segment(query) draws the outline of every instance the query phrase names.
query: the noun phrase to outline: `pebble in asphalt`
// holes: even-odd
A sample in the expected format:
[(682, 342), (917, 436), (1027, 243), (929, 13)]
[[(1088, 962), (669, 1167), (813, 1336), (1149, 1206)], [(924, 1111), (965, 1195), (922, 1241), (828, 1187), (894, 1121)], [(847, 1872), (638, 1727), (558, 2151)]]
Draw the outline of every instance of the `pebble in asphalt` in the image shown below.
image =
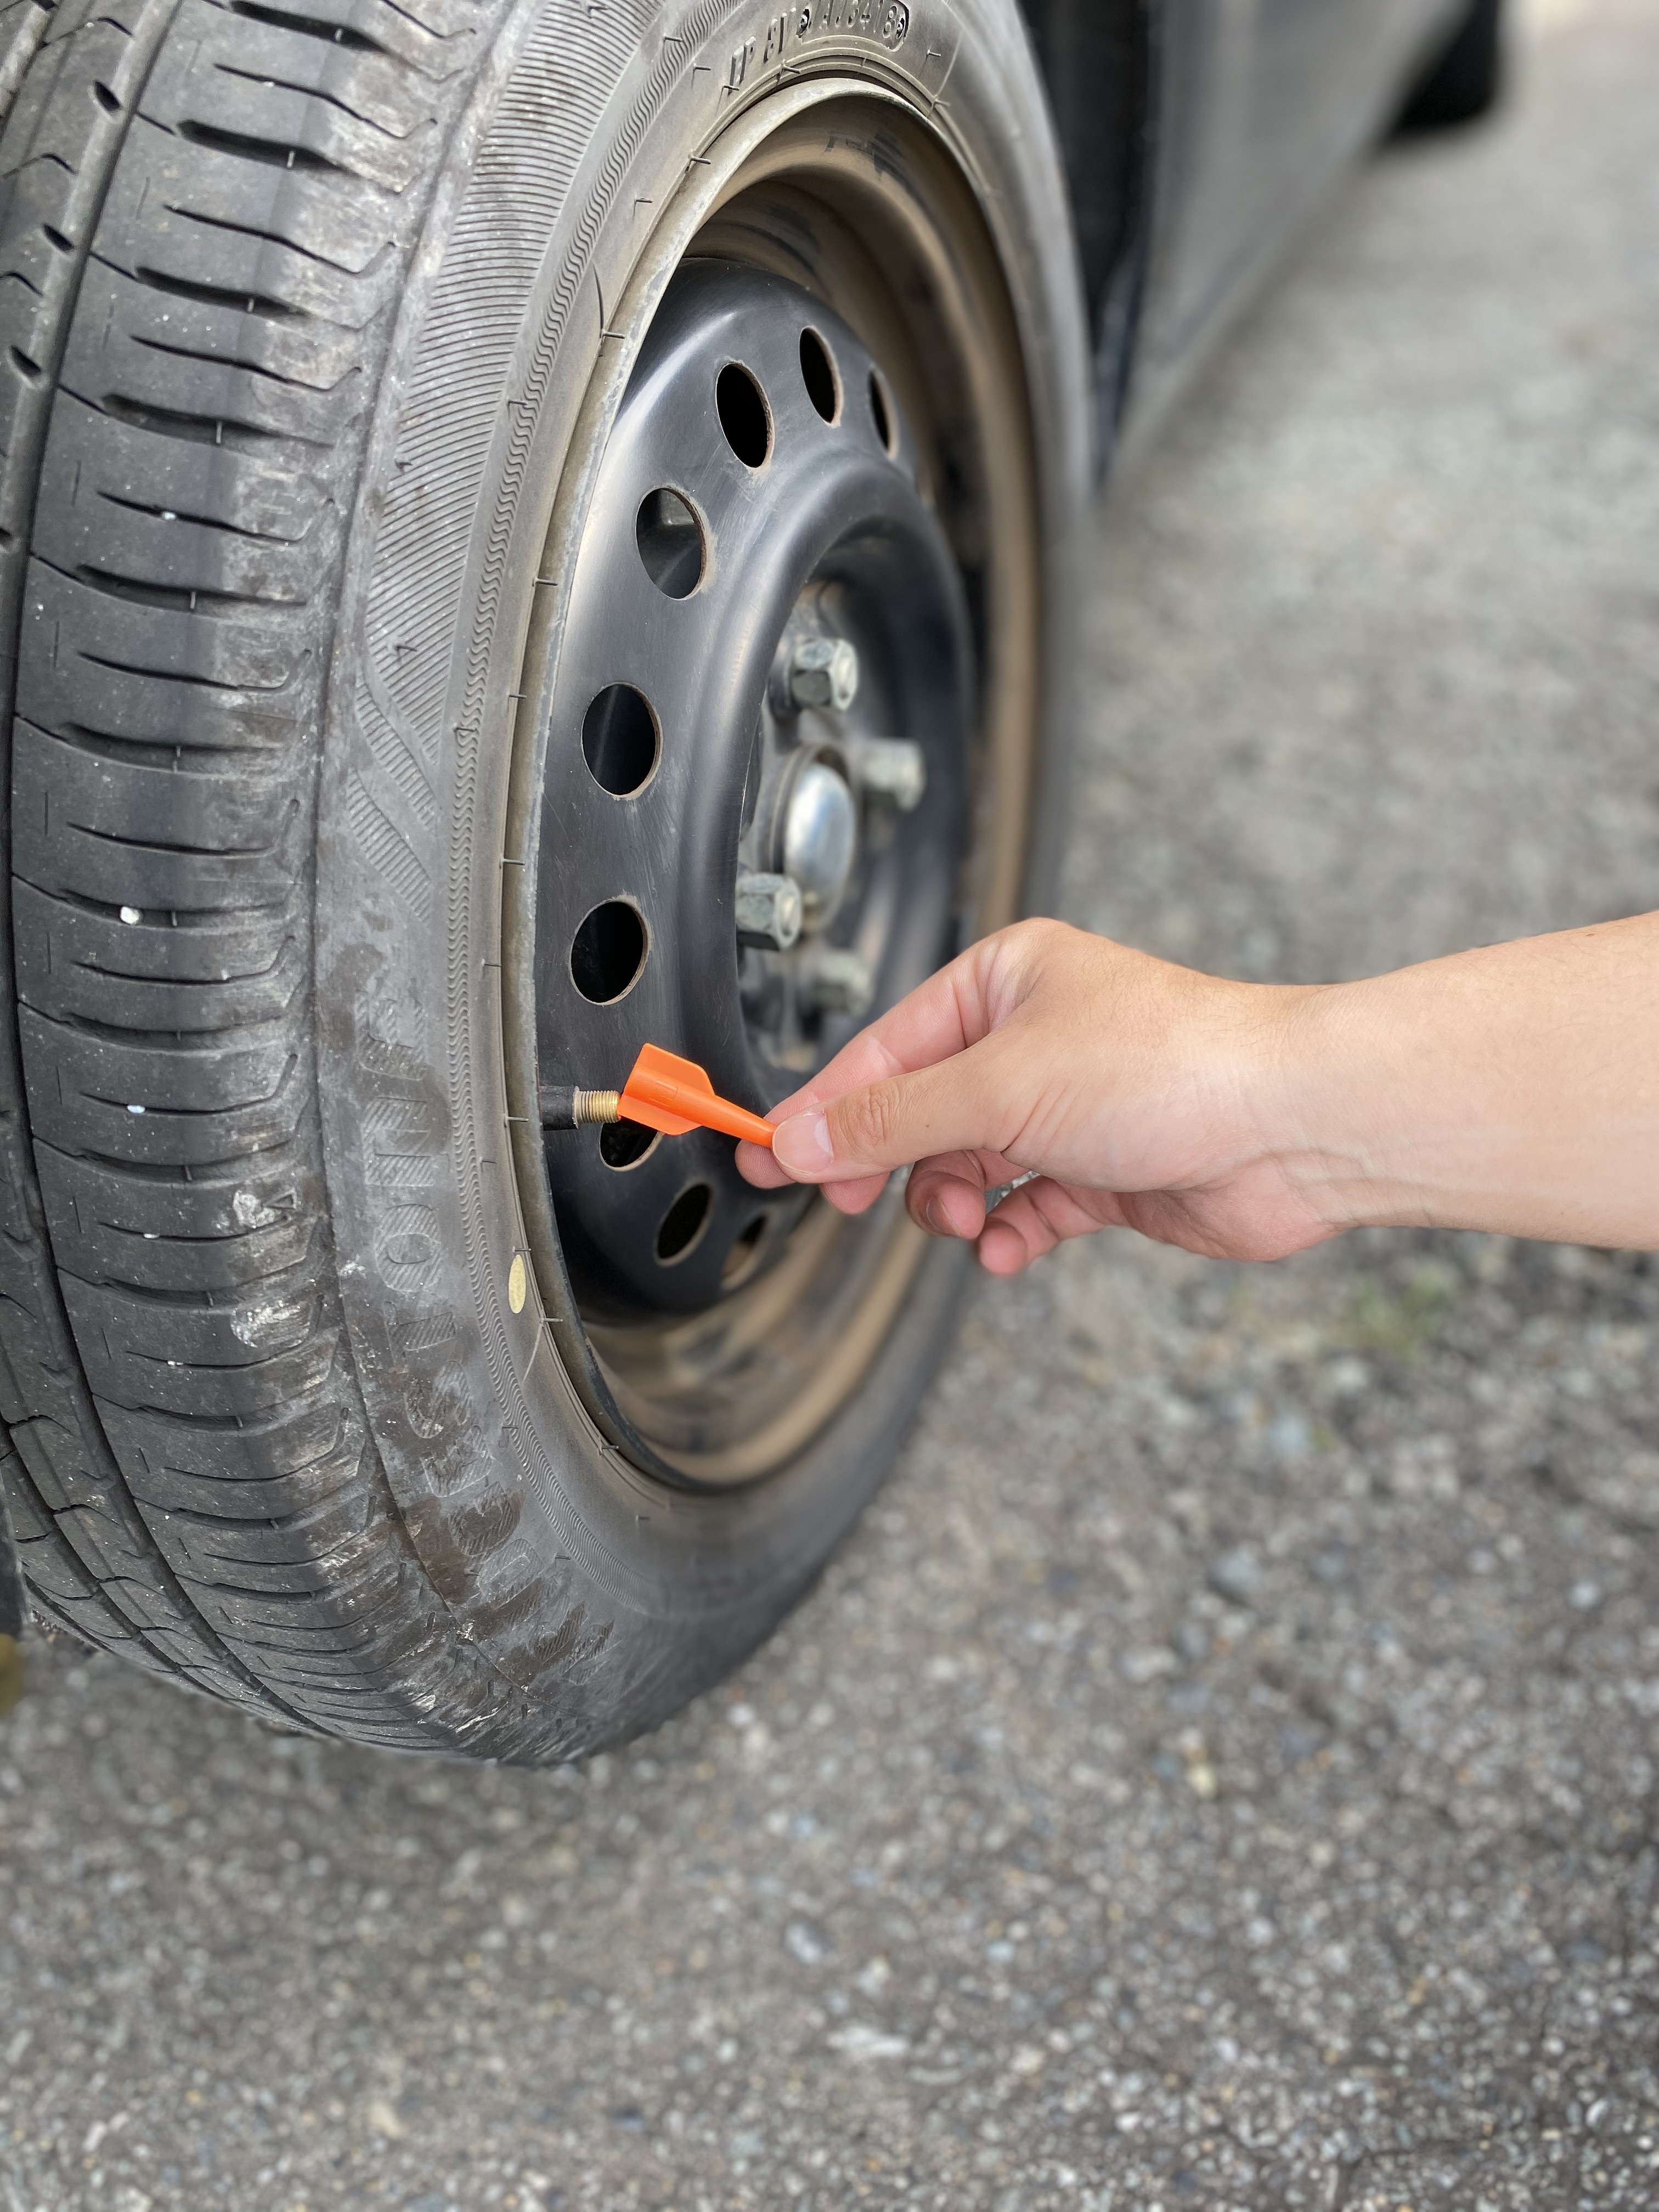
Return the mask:
[[(1655, 1721), (1659, 1713), (1659, 1274), (1643, 1259), (1402, 1232), (1364, 1237), (1258, 1272), (1102, 1239), (979, 1301), (890, 1487), (807, 1604), (726, 1690), (583, 1776), (437, 1768), (277, 1735), (61, 1645), (33, 1650), (30, 1689), (0, 1735), (0, 2203), (7, 2212), (789, 2207), (1252, 2208), (1480, 2212), (1659, 2203)], [(1389, 152), (1358, 179), (1100, 526), (1070, 910), (1148, 947), (1237, 973), (1295, 978), (1363, 971), (1484, 938), (1650, 907), (1659, 848), (1659, 307), (1658, 21), (1635, 0), (1559, 1), (1534, 22), (1517, 100), (1495, 129)]]

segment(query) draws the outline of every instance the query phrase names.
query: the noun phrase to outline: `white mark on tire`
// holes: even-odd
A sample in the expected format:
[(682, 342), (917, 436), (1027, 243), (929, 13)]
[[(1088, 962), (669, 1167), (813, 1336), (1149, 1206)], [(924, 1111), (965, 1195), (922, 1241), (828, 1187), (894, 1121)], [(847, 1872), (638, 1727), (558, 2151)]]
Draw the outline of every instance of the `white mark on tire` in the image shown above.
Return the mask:
[(309, 1302), (273, 1301), (234, 1310), (229, 1316), (234, 1334), (246, 1345), (255, 1350), (267, 1347), (278, 1339), (291, 1337), (308, 1326)]

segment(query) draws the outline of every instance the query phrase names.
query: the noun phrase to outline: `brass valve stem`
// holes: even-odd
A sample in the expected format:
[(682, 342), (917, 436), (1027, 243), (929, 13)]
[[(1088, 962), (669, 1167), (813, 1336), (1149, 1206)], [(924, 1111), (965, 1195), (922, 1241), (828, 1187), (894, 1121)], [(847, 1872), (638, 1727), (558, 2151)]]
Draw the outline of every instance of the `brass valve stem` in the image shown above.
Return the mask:
[(574, 1086), (545, 1086), (541, 1092), (541, 1120), (544, 1129), (570, 1130), (585, 1125), (611, 1125), (620, 1118), (620, 1095), (616, 1090), (592, 1090)]

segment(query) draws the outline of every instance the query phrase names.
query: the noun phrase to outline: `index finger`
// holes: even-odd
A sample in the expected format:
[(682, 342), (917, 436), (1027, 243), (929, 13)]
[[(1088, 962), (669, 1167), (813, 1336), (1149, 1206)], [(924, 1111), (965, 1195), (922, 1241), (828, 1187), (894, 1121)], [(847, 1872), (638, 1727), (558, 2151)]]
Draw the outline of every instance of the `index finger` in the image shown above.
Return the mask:
[(981, 1041), (993, 1025), (988, 1007), (983, 965), (994, 940), (984, 939), (957, 956), (854, 1037), (802, 1089), (772, 1110), (773, 1120), (822, 1103), (871, 1083), (913, 1072), (952, 1056)]
[[(805, 1085), (769, 1109), (769, 1117), (775, 1123), (872, 1083), (932, 1065), (963, 1051), (982, 1038), (990, 1026), (980, 963), (983, 939), (932, 975), (854, 1037)], [(752, 1184), (769, 1188), (790, 1180), (765, 1148), (745, 1141), (738, 1144), (737, 1158), (740, 1170)]]

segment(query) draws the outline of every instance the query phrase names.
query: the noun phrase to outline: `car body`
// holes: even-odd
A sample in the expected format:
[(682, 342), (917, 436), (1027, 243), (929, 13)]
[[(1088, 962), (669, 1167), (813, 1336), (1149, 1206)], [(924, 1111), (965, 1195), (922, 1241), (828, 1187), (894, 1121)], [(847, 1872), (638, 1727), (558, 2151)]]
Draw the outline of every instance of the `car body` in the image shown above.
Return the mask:
[(1231, 317), (1249, 300), (1344, 163), (1379, 137), (1468, 9), (1457, 0), (1023, 0), (1049, 92), (1074, 209), (1083, 276), (1093, 335), (1103, 457), (1120, 428), (1129, 443), (1145, 442)]

